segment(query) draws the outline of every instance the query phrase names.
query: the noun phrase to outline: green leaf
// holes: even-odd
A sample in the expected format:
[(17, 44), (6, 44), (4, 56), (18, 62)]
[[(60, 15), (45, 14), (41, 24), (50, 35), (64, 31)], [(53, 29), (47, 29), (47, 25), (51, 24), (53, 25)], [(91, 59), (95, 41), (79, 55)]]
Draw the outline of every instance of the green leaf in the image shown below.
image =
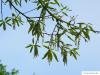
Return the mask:
[(49, 49), (49, 47), (45, 45), (42, 45), (46, 48)]
[(61, 9), (62, 11), (68, 7), (66, 6)]
[(70, 29), (70, 34), (75, 35), (75, 37), (78, 33), (73, 29)]
[(63, 55), (63, 59), (64, 65), (67, 64), (68, 56), (67, 58), (67, 53)]
[(52, 54), (51, 50), (49, 50), (48, 53), (48, 58), (49, 64), (51, 62), (53, 57)]
[(34, 45), (30, 44), (24, 48), (28, 48)]
[(38, 55), (38, 49), (37, 45), (34, 45), (34, 57), (37, 57)]
[(6, 24), (7, 23), (12, 19), (10, 17), (6, 17), (5, 20)]
[(92, 30), (95, 34), (95, 30), (90, 26), (89, 27), (91, 32)]
[(86, 30), (86, 31), (87, 32), (83, 31), (84, 36), (89, 40), (90, 40), (89, 31), (90, 30)]
[(30, 44), (24, 48), (30, 48), (30, 54), (32, 52), (33, 48), (34, 45)]
[(42, 6), (40, 4), (36, 9), (38, 10), (42, 8)]
[(64, 48), (63, 46), (61, 49), (61, 54), (63, 57), (64, 66), (66, 64), (67, 64), (68, 57), (68, 53)]
[(47, 57), (49, 64), (51, 62), (53, 58), (52, 53), (51, 49), (50, 51), (49, 49), (45, 54), (42, 59), (45, 59)]
[(45, 59), (47, 57), (48, 53), (48, 50), (44, 55), (42, 59)]
[(56, 54), (55, 53), (54, 51), (53, 54), (53, 55), (56, 61), (58, 62), (58, 59)]
[(77, 59), (77, 57), (75, 53), (73, 53), (73, 57), (74, 57), (76, 61)]
[(3, 23), (3, 29), (5, 32), (6, 29), (6, 25), (4, 21)]
[(50, 2), (50, 4), (54, 4), (53, 5), (57, 3), (53, 2)]
[(33, 48), (33, 46), (31, 46), (30, 53), (32, 52)]
[(40, 17), (41, 16), (43, 21), (44, 21), (46, 13), (46, 10), (43, 8), (41, 11)]
[(3, 20), (0, 20), (0, 28), (3, 24)]
[(77, 48), (73, 48), (70, 52), (70, 56), (73, 56), (76, 61), (77, 59), (77, 55), (79, 55), (77, 51)]
[(30, 25), (30, 27), (28, 31), (29, 34), (32, 30), (33, 29), (33, 25)]
[(15, 4), (18, 5), (21, 3), (17, 0), (14, 0)]
[(61, 12), (66, 16), (67, 16), (69, 15), (65, 12)]
[(66, 30), (62, 30), (64, 31), (60, 34), (63, 35), (64, 35), (67, 31), (68, 33), (67, 28)]
[(74, 42), (75, 42), (71, 37), (67, 35), (68, 38)]
[(57, 1), (59, 0), (54, 0), (57, 5), (60, 6), (59, 2)]

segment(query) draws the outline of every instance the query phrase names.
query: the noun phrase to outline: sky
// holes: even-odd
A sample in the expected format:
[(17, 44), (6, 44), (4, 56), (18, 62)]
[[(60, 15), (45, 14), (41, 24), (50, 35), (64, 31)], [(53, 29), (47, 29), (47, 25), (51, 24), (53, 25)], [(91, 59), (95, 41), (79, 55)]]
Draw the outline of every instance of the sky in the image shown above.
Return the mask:
[[(35, 75), (81, 75), (81, 72), (84, 71), (100, 71), (100, 38), (100, 34), (95, 34), (91, 33), (91, 40), (87, 43), (83, 42), (83, 41), (81, 42), (80, 51), (80, 56), (79, 56), (77, 61), (70, 57), (68, 60), (68, 62), (67, 66), (64, 66), (63, 62), (61, 62), (61, 61), (57, 63), (56, 61), (52, 62), (50, 66), (46, 60), (41, 60), (41, 58), (39, 58), (33, 59), (32, 54), (29, 53), (28, 49), (25, 48), (25, 46), (29, 43), (31, 43), (31, 35), (28, 35), (27, 30), (27, 24), (26, 24), (22, 26), (21, 26), (15, 30), (13, 30), (9, 28), (7, 28), (7, 31), (3, 31), (1, 27), (0, 30), (0, 60), (2, 60), (2, 64), (3, 63), (7, 65), (7, 69), (9, 70), (13, 68), (15, 68), (19, 70), (19, 74), (17, 75), (33, 75), (35, 72)], [(77, 19), (80, 21), (89, 22), (93, 24), (93, 26), (96, 30), (100, 30), (99, 19), (100, 21), (100, 8), (99, 10), (100, 4), (100, 0), (62, 0), (63, 3), (69, 6), (69, 7), (72, 11), (71, 12), (72, 15), (78, 15)], [(6, 11), (5, 13), (7, 13)]]

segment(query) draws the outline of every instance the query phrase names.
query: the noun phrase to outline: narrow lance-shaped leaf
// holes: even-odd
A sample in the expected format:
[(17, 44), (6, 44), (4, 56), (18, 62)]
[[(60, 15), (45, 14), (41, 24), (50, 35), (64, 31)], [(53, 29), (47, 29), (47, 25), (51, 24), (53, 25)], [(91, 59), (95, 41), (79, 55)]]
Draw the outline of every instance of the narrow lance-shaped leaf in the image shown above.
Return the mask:
[(53, 54), (53, 55), (56, 61), (58, 62), (58, 58), (56, 54), (55, 53), (54, 51)]
[(51, 62), (53, 58), (52, 53), (52, 51), (50, 49), (48, 52), (48, 58), (49, 64)]
[(32, 52), (33, 48), (33, 46), (31, 46), (30, 53)]
[(32, 46), (32, 44), (29, 44), (29, 45), (25, 47), (28, 48)]
[(73, 48), (70, 52), (70, 56), (73, 56), (76, 61), (77, 59), (77, 55), (79, 55), (77, 51), (77, 48)]
[(63, 61), (64, 65), (67, 64), (68, 56), (68, 52), (64, 49), (63, 45), (61, 49), (61, 54), (63, 58)]
[(83, 31), (83, 33), (86, 39), (87, 37), (88, 41), (89, 39), (90, 41), (89, 30), (85, 30), (87, 31)]
[(48, 50), (44, 55), (42, 59), (45, 59), (47, 57), (48, 53)]
[(27, 46), (26, 47), (26, 48), (30, 48), (30, 54), (32, 52), (33, 48), (34, 45), (30, 44)]
[(34, 57), (37, 57), (38, 55), (38, 49), (37, 45), (34, 45)]
[(29, 29), (28, 32), (29, 33), (32, 31), (33, 27), (33, 25), (31, 24)]
[(4, 21), (3, 24), (3, 30), (6, 30), (6, 25)]
[(54, 0), (57, 5), (60, 6), (59, 2), (57, 1), (59, 0)]

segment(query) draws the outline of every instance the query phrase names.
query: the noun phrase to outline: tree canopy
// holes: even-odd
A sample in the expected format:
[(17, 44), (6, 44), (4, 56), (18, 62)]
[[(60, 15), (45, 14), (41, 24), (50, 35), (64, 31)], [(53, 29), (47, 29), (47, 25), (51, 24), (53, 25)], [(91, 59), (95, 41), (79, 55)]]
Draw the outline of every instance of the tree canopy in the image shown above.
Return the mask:
[[(92, 28), (92, 24), (91, 23), (79, 22), (76, 21), (76, 17), (75, 16), (71, 16), (68, 14), (71, 10), (66, 5), (62, 5), (64, 4), (58, 0), (1, 0), (1, 10), (0, 27), (2, 27), (4, 31), (8, 28), (6, 27), (9, 26), (14, 29), (18, 26), (19, 27), (24, 24), (27, 23), (29, 26), (28, 33), (31, 34), (32, 34), (33, 40), (32, 38), (32, 43), (26, 46), (26, 48), (29, 48), (30, 52), (30, 53), (34, 53), (34, 57), (37, 57), (39, 54), (40, 48), (47, 50), (46, 54), (45, 52), (42, 58), (43, 59), (47, 58), (48, 62), (50, 63), (53, 59), (54, 58), (57, 62), (59, 61), (58, 54), (59, 53), (60, 53), (62, 57), (62, 62), (63, 60), (64, 64), (67, 64), (68, 55), (72, 56), (73, 57), (77, 60), (77, 56), (79, 55), (79, 52), (78, 52), (80, 44), (80, 40), (83, 39), (87, 42), (90, 40), (90, 34), (91, 32), (95, 33), (98, 32), (93, 29), (95, 28)], [(29, 6), (29, 4), (31, 8), (27, 10), (26, 8), (24, 11), (22, 11), (23, 7), (24, 4)], [(4, 12), (6, 9), (2, 8), (4, 7), (8, 8), (10, 12), (6, 12), (8, 13), (11, 15), (5, 15)], [(27, 13), (31, 13), (32, 14), (31, 16)], [(50, 24), (47, 24), (49, 20)], [(49, 27), (53, 26), (52, 27), (52, 28)], [(37, 14), (34, 14), (35, 13)]]
[(8, 72), (6, 68), (6, 65), (5, 65), (0, 62), (0, 75), (17, 75), (18, 74), (18, 70), (12, 69), (11, 72)]

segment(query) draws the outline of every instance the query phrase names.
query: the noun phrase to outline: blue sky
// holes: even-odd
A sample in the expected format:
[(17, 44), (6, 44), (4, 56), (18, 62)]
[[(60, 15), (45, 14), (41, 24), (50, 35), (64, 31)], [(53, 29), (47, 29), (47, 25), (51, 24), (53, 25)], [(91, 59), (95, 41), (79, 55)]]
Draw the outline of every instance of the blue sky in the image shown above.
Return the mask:
[[(59, 63), (53, 62), (50, 66), (46, 60), (41, 60), (41, 58), (33, 59), (32, 54), (31, 55), (27, 49), (25, 49), (25, 47), (26, 45), (31, 42), (31, 35), (28, 35), (27, 32), (27, 24), (25, 25), (20, 27), (15, 30), (9, 29), (8, 27), (7, 31), (3, 31), (1, 27), (0, 30), (0, 58), (5, 65), (6, 63), (8, 70), (14, 68), (14, 67), (20, 71), (19, 75), (31, 75), (35, 72), (36, 75), (81, 75), (81, 71), (100, 71), (100, 41), (99, 43), (100, 34), (95, 34), (91, 33), (91, 40), (87, 44), (82, 41), (81, 43), (80, 50), (80, 56), (79, 56), (77, 61), (76, 62), (73, 58), (69, 58), (67, 67), (66, 65), (65, 67), (61, 61)], [(100, 30), (99, 19), (100, 21), (100, 8), (99, 10), (100, 4), (100, 0), (62, 0), (62, 2), (69, 6), (72, 11), (71, 10), (71, 14), (76, 15), (78, 15), (78, 20), (83, 22), (83, 21), (92, 23), (94, 28), (98, 30)]]

